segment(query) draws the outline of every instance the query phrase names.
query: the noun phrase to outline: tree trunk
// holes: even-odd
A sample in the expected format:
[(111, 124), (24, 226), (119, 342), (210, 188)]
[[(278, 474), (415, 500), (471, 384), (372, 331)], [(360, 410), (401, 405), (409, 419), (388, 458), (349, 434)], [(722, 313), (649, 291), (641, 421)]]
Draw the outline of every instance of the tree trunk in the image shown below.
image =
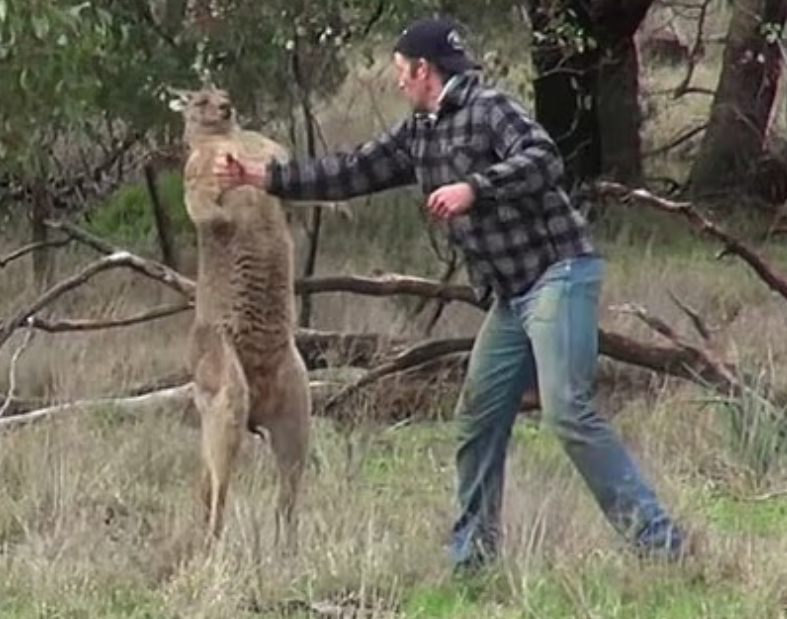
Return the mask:
[[(558, 47), (552, 37), (536, 38), (533, 43), (532, 56), (537, 75), (534, 81), (535, 115), (538, 121), (554, 139), (565, 161), (567, 181), (570, 187), (600, 176), (602, 168), (602, 156), (596, 105), (596, 52), (589, 50), (579, 54)], [(529, 3), (528, 9), (533, 31), (539, 33), (549, 33), (558, 17), (551, 3), (545, 0), (534, 0)], [(590, 17), (579, 0), (569, 0), (570, 7), (577, 11), (577, 20), (586, 30), (590, 25)]]
[(639, 60), (633, 38), (654, 0), (594, 0), (591, 5), (592, 33), (598, 41), (602, 51), (598, 62), (597, 93), (597, 109), (602, 157), (602, 171), (605, 176), (627, 184), (639, 184), (642, 179), (641, 134), (641, 112), (639, 104)]
[(54, 273), (54, 254), (51, 248), (43, 245), (48, 241), (48, 228), (45, 222), (50, 217), (51, 205), (51, 199), (46, 189), (42, 184), (44, 180), (34, 182), (34, 189), (32, 194), (31, 227), (31, 243), (39, 243), (43, 246), (32, 252), (32, 268), (33, 284), (38, 291), (42, 291), (52, 284)]
[[(298, 93), (304, 123), (307, 157), (312, 158), (317, 156), (316, 133), (316, 120), (313, 114), (311, 100), (311, 90), (308, 75), (304, 75), (298, 42), (296, 36), (296, 44), (292, 59), (292, 71)], [(307, 230), (307, 252), (303, 272), (303, 277), (309, 278), (315, 273), (322, 225), (322, 211), (320, 207), (313, 207), (311, 211), (311, 224)], [(312, 300), (310, 295), (306, 294), (301, 297), (301, 310), (298, 325), (305, 328), (310, 326), (312, 318)]]
[(601, 60), (598, 69), (597, 111), (602, 157), (602, 171), (605, 176), (626, 184), (637, 185), (642, 179), (641, 136), (641, 112), (639, 104), (639, 67), (637, 51), (632, 38), (628, 37), (607, 56)]
[(546, 32), (570, 10), (575, 14), (575, 26), (597, 42), (597, 48), (578, 51), (559, 48), (548, 38), (535, 42), (533, 49), (533, 60), (539, 75), (535, 82), (535, 99), (536, 117), (553, 137), (566, 161), (569, 183), (576, 184), (595, 179), (602, 174), (621, 182), (636, 183), (641, 180), (641, 148), (638, 79), (639, 68), (633, 36), (654, 0), (596, 0), (590, 4), (582, 0), (568, 0), (560, 5), (557, 15), (551, 4), (542, 0), (534, 0), (528, 7), (534, 31)]
[(787, 0), (740, 0), (736, 3), (730, 24), (719, 83), (712, 105), (709, 123), (690, 177), (690, 188), (694, 197), (708, 197), (742, 187), (752, 170), (752, 163), (757, 161), (762, 154), (778, 82), (780, 62), (780, 51), (777, 44), (768, 44), (761, 29), (764, 24), (783, 25), (787, 16)]

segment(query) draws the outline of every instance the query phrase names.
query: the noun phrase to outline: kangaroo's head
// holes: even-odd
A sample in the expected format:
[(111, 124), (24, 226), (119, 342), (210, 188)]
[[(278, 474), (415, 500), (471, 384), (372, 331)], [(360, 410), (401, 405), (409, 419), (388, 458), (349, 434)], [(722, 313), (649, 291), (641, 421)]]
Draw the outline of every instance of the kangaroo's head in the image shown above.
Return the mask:
[(169, 104), (171, 110), (182, 112), (185, 124), (184, 131), (187, 138), (191, 138), (214, 135), (218, 136), (230, 134), (237, 125), (236, 112), (227, 90), (209, 87), (194, 91), (170, 89), (170, 93), (173, 97)]

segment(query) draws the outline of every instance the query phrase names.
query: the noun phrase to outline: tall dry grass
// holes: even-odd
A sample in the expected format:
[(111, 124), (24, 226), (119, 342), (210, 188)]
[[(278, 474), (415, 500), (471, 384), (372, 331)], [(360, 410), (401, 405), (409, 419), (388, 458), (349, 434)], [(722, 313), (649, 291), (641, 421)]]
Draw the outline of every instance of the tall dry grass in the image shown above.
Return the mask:
[[(306, 616), (304, 603), (350, 616), (351, 609), (364, 604), (368, 616), (429, 616), (424, 607), (441, 616), (463, 616), (447, 585), (446, 539), (454, 509), (453, 433), (449, 423), (373, 431), (358, 476), (346, 477), (344, 442), (330, 422), (316, 422), (314, 450), (302, 505), (302, 548), (295, 558), (276, 555), (272, 543), (273, 466), (266, 446), (248, 438), (233, 485), (226, 537), (213, 553), (200, 553), (195, 487), (198, 458), (197, 430), (169, 411), (160, 409), (132, 419), (109, 412), (85, 417), (68, 417), (0, 436), (0, 566), (9, 616), (170, 617)], [(774, 618), (787, 573), (781, 560), (787, 543), (779, 499), (743, 499), (782, 487), (786, 476), (780, 461), (758, 487), (746, 486), (746, 458), (732, 447), (720, 409), (706, 406), (701, 389), (674, 379), (631, 382), (636, 372), (603, 359), (602, 411), (609, 413), (673, 512), (708, 535), (707, 553), (687, 568), (643, 567), (634, 562), (608, 528), (554, 440), (521, 421), (512, 443), (506, 499), (507, 557), (495, 583), (468, 606), (497, 616), (623, 616), (638, 604), (660, 606), (650, 598), (687, 595), (692, 609), (697, 599), (710, 599), (708, 617), (742, 608)], [(689, 322), (666, 296), (669, 289), (715, 322), (740, 305), (739, 313), (721, 336), (744, 359), (771, 358), (778, 369), (787, 339), (779, 301), (740, 265), (716, 262), (699, 248), (667, 255), (651, 249), (609, 244), (602, 324), (648, 340), (655, 337), (642, 325), (610, 308), (634, 299), (688, 334)], [(144, 326), (85, 335), (38, 335), (16, 367), (22, 396), (54, 394), (63, 399), (103, 394), (181, 369), (189, 316), (185, 315)], [(64, 300), (56, 312), (101, 319), (168, 301), (169, 293), (131, 273), (109, 273)], [(402, 316), (383, 300), (371, 300), (361, 309), (356, 299), (320, 299), (319, 323), (326, 327), (387, 330)], [(473, 334), (481, 314), (467, 308), (451, 308), (440, 324), (439, 335)], [(6, 297), (3, 313), (25, 297), (22, 263), (2, 275), (17, 298)], [(6, 345), (0, 376), (6, 377), (14, 340)], [(87, 257), (75, 255), (60, 262), (64, 273)], [(433, 404), (451, 407), (451, 397)], [(363, 324), (347, 319), (363, 314)], [(551, 603), (558, 614), (544, 614)]]

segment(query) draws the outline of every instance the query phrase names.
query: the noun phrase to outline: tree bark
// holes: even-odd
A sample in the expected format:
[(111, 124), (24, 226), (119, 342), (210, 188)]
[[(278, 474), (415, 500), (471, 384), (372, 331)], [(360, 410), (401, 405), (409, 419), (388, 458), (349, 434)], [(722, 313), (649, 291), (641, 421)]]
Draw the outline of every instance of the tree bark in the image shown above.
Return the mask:
[(739, 0), (735, 5), (729, 28), (722, 69), (711, 110), (709, 124), (701, 144), (700, 151), (690, 174), (690, 189), (694, 197), (709, 197), (742, 187), (752, 170), (752, 165), (762, 154), (778, 82), (781, 52), (777, 44), (769, 44), (760, 28), (765, 24), (783, 25), (787, 16), (787, 0)]
[[(567, 184), (572, 186), (598, 177), (602, 169), (602, 156), (596, 105), (596, 52), (588, 50), (581, 54), (572, 53), (557, 46), (551, 36), (541, 39), (535, 37), (532, 49), (532, 58), (537, 74), (534, 82), (535, 116), (538, 121), (554, 139), (565, 162)], [(531, 0), (528, 9), (533, 31), (539, 33), (547, 32), (558, 17), (551, 3), (545, 0)], [(590, 17), (580, 0), (569, 0), (568, 5), (577, 12), (577, 20), (584, 29), (590, 29)]]
[(602, 170), (604, 175), (623, 183), (637, 185), (642, 181), (641, 123), (642, 119), (639, 103), (639, 58), (633, 38), (654, 0), (594, 0), (591, 4), (591, 17), (593, 32), (601, 47), (601, 54), (598, 62), (597, 91), (597, 110), (602, 158)]
[(160, 198), (160, 194), (158, 190), (156, 173), (152, 165), (149, 164), (144, 166), (144, 174), (147, 188), (151, 203), (152, 211), (156, 229), (157, 239), (161, 253), (162, 261), (165, 265), (173, 269), (178, 269), (175, 238), (175, 234), (171, 220)]
[[(639, 65), (633, 36), (654, 0), (632, 0), (626, 3), (619, 0), (568, 0), (560, 5), (559, 11), (572, 11), (575, 16), (575, 26), (597, 42), (597, 46), (579, 51), (559, 48), (548, 38), (534, 43), (533, 60), (539, 75), (535, 81), (535, 100), (536, 118), (554, 138), (566, 162), (569, 186), (595, 179), (602, 175), (622, 182), (636, 184), (642, 177), (639, 94)], [(534, 0), (529, 7), (533, 30), (546, 33), (554, 20), (560, 19), (549, 2)]]
[(605, 176), (627, 184), (639, 185), (642, 179), (641, 114), (639, 103), (639, 64), (637, 51), (632, 38), (628, 37), (613, 49), (609, 50), (609, 55), (601, 60), (598, 69), (597, 111), (602, 159), (602, 171)]
[(44, 181), (40, 181), (35, 184), (32, 194), (31, 225), (31, 242), (37, 245), (37, 249), (32, 253), (32, 268), (33, 284), (38, 291), (42, 291), (50, 285), (54, 274), (54, 254), (49, 246), (49, 240), (48, 229), (45, 223), (51, 213), (51, 201), (46, 189), (40, 185)]
[[(308, 75), (304, 75), (301, 56), (300, 43), (297, 36), (295, 36), (295, 48), (292, 55), (292, 74), (294, 79), (303, 118), (306, 144), (306, 153), (309, 158), (314, 158), (317, 154), (315, 118), (312, 111), (311, 98), (311, 90)], [(322, 209), (314, 206), (311, 210), (311, 221), (307, 229), (307, 249), (303, 271), (303, 277), (308, 278), (315, 274), (322, 224)], [(308, 293), (301, 296), (301, 309), (299, 319), (299, 325), (304, 328), (308, 328), (311, 324), (312, 314), (312, 299)]]

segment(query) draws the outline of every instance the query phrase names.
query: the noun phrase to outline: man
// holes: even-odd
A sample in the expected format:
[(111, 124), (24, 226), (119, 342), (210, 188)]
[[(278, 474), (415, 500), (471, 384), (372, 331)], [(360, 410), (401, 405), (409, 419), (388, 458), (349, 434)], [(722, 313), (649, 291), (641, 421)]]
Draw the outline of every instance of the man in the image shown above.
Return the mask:
[(537, 387), (544, 421), (553, 429), (609, 521), (641, 552), (657, 551), (673, 558), (680, 554), (683, 538), (607, 421), (596, 412), (592, 400), (597, 354), (598, 306), (603, 265), (590, 240), (586, 222), (572, 204), (563, 185), (564, 165), (552, 140), (516, 101), (500, 91), (483, 87), (474, 71), (480, 68), (464, 50), (455, 25), (449, 20), (427, 18), (414, 23), (402, 34), (393, 50), (399, 86), (415, 112), (381, 135), (347, 153), (266, 166), (254, 161), (216, 161), (215, 172), (223, 188), (249, 182), (287, 199), (343, 199), (410, 184), (421, 185), (430, 214), (446, 222), (450, 238), (464, 253), (471, 283), (480, 298), (492, 303), (475, 343), (456, 411), (460, 434), (457, 455), (459, 514), (450, 534), (451, 563), (457, 568), (478, 567), (499, 553), (505, 459), (511, 431), (523, 393)]

